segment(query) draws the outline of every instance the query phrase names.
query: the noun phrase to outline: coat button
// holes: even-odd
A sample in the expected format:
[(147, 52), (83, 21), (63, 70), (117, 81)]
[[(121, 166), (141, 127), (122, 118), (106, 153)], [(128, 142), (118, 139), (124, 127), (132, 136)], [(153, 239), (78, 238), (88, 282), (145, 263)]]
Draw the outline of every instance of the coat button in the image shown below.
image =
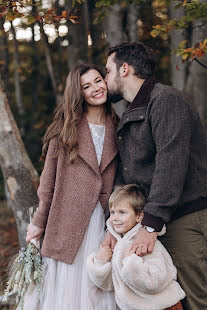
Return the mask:
[(118, 136), (118, 140), (122, 141), (120, 140), (122, 140), (122, 136)]
[(143, 119), (145, 117), (142, 115), (140, 115), (140, 119)]
[(127, 171), (127, 167), (124, 167), (124, 171), (126, 172)]
[(128, 118), (127, 116), (126, 121), (129, 121), (129, 117)]

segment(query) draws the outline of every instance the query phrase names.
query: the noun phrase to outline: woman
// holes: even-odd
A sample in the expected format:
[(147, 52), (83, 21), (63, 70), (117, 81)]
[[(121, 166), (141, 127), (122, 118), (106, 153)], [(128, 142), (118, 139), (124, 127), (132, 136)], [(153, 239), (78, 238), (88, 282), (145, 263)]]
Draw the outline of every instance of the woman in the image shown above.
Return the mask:
[(102, 309), (111, 310), (116, 309), (113, 293), (102, 292), (96, 288), (88, 278), (85, 266), (86, 257), (92, 252), (97, 250), (104, 236), (105, 215), (108, 199), (111, 193), (117, 164), (116, 160), (117, 148), (115, 137), (115, 125), (118, 119), (107, 101), (107, 88), (102, 76), (94, 65), (84, 64), (74, 68), (68, 76), (62, 104), (57, 109), (53, 122), (48, 129), (43, 140), (43, 156), (48, 146), (45, 164), (40, 180), (40, 185), (38, 189), (39, 205), (35, 213), (32, 223), (28, 227), (27, 242), (34, 238), (39, 239), (45, 230), (45, 234), (41, 250), (44, 262), (43, 269), (45, 280), (44, 286), (39, 298), (36, 289), (31, 296), (26, 296), (24, 309), (59, 310), (81, 310)]

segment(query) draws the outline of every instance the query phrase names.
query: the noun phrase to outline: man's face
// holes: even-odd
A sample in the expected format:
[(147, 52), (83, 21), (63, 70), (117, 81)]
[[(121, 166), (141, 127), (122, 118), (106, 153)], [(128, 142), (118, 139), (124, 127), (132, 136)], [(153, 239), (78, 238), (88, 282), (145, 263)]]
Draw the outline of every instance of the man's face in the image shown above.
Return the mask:
[(113, 102), (116, 102), (121, 100), (122, 98), (123, 100), (123, 94), (121, 84), (121, 80), (120, 75), (118, 70), (117, 72), (117, 68), (116, 64), (113, 59), (114, 59), (115, 53), (113, 53), (108, 57), (107, 61), (106, 68), (107, 73), (105, 79), (105, 81), (107, 85), (109, 100)]

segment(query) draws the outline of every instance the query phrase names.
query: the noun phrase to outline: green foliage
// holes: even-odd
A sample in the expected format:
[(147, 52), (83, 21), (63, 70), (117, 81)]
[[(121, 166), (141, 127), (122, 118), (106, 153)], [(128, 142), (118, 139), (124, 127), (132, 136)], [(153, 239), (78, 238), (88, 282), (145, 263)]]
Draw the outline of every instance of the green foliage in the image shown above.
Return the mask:
[[(207, 2), (199, 2), (199, 0), (183, 0), (179, 2), (181, 3), (175, 5), (174, 8), (176, 10), (182, 8), (185, 10), (185, 15), (180, 18), (176, 18), (168, 20), (161, 24), (157, 24), (153, 26), (153, 30), (151, 31), (151, 35), (156, 38), (158, 36), (162, 37), (162, 38), (172, 31), (172, 30), (176, 30), (180, 31), (184, 29), (191, 30), (192, 23), (198, 20), (200, 21), (200, 26), (207, 23)], [(193, 60), (197, 57), (201, 57), (207, 53), (206, 44), (206, 38), (202, 42), (195, 43), (195, 46), (191, 46), (190, 42), (185, 41), (181, 42), (179, 46), (173, 51), (177, 56), (180, 55), (183, 61), (190, 59)], [(176, 1), (169, 1), (169, 3), (173, 3)]]

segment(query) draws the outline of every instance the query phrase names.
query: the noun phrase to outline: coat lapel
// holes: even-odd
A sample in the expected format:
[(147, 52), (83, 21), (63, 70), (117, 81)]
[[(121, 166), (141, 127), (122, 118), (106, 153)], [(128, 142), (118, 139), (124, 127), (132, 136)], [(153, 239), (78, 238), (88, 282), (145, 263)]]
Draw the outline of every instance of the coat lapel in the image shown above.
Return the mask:
[(112, 119), (110, 115), (107, 115), (106, 122), (106, 127), (104, 143), (103, 148), (101, 161), (100, 166), (100, 172), (103, 173), (103, 172), (109, 164), (114, 158), (118, 152), (118, 149), (116, 141), (116, 132), (115, 127), (113, 123)]
[(83, 116), (83, 117), (80, 122), (78, 128), (78, 148), (79, 156), (93, 169), (96, 174), (100, 175), (100, 172), (97, 159), (96, 153), (91, 134), (90, 130), (86, 116)]

